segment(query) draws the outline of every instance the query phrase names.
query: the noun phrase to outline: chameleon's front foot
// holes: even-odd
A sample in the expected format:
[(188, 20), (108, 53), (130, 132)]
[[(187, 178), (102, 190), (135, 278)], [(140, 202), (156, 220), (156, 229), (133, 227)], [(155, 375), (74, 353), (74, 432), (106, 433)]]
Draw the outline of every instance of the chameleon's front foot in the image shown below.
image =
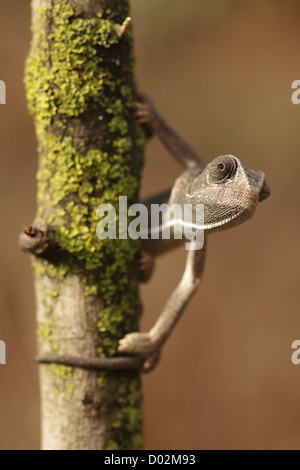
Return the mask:
[(156, 121), (157, 121), (157, 113), (155, 108), (152, 102), (149, 97), (145, 94), (139, 91), (138, 96), (137, 109), (137, 113), (136, 113), (140, 124), (146, 124), (152, 127), (154, 126)]
[(120, 340), (118, 350), (120, 352), (130, 354), (152, 354), (158, 350), (158, 345), (153, 341), (148, 333), (141, 333), (135, 332), (137, 333), (132, 333), (128, 334)]

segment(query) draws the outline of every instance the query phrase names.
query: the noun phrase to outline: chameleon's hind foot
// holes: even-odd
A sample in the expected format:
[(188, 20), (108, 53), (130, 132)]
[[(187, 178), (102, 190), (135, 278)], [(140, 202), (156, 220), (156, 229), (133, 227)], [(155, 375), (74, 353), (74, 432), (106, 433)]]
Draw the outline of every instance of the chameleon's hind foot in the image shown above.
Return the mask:
[(141, 251), (139, 255), (139, 276), (138, 278), (139, 282), (144, 283), (148, 282), (151, 277), (153, 273), (155, 263), (154, 259), (155, 258), (145, 251)]
[(136, 333), (127, 334), (124, 338), (120, 340), (118, 350), (119, 352), (131, 354), (149, 354), (157, 352), (158, 348), (151, 338), (149, 333), (140, 333), (136, 332)]
[(160, 357), (160, 350), (157, 351), (149, 355), (145, 361), (142, 368), (142, 372), (144, 373), (148, 373), (152, 371), (157, 365), (159, 363)]

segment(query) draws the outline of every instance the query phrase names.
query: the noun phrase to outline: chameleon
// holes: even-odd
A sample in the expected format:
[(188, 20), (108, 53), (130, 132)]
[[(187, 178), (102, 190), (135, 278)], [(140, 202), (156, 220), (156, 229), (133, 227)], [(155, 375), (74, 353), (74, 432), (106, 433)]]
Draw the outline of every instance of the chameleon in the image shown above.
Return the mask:
[[(176, 180), (172, 189), (145, 201), (147, 207), (152, 203), (162, 203), (169, 200), (169, 204), (192, 204), (193, 208), (198, 204), (204, 204), (204, 220), (202, 228), (205, 234), (205, 242), (202, 249), (190, 249), (187, 254), (186, 266), (181, 280), (167, 302), (157, 321), (149, 332), (131, 332), (119, 341), (118, 352), (126, 354), (144, 354), (147, 358), (144, 364), (144, 371), (151, 370), (158, 360), (162, 348), (200, 284), (204, 268), (207, 242), (206, 235), (218, 231), (229, 229), (250, 219), (253, 215), (259, 203), (266, 199), (270, 194), (270, 189), (266, 181), (264, 172), (247, 169), (236, 156), (230, 155), (220, 155), (208, 164), (185, 142), (159, 114), (151, 100), (144, 94), (140, 93), (137, 105), (137, 116), (140, 124), (146, 127), (152, 134), (156, 134), (167, 149), (184, 168), (183, 172)], [(151, 256), (160, 254), (172, 248), (178, 241), (169, 241), (161, 240), (147, 240), (144, 248), (145, 254), (141, 261), (142, 269), (152, 271)]]
[[(269, 197), (270, 191), (263, 172), (246, 168), (237, 157), (230, 155), (220, 155), (207, 165), (159, 114), (151, 100), (145, 94), (139, 93), (137, 105), (137, 120), (149, 136), (156, 134), (175, 159), (185, 168), (171, 189), (142, 201), (146, 205), (149, 215), (152, 204), (163, 204), (169, 202), (169, 206), (176, 204), (182, 207), (189, 203), (192, 207), (192, 222), (196, 219), (195, 230), (204, 230), (205, 238), (203, 246), (199, 247), (197, 243), (197, 231), (194, 240), (190, 241), (184, 273), (180, 282), (171, 295), (153, 327), (147, 332), (133, 332), (126, 335), (118, 342), (118, 352), (123, 355), (110, 358), (80, 358), (64, 355), (48, 354), (35, 357), (37, 362), (47, 364), (55, 363), (90, 369), (103, 369), (118, 370), (137, 369), (145, 373), (150, 372), (157, 365), (163, 347), (188, 304), (200, 285), (204, 269), (207, 243), (207, 234), (231, 228), (248, 220), (252, 217), (259, 203)], [(23, 251), (47, 258), (57, 255), (53, 233), (50, 226), (45, 221), (41, 220), (25, 227), (20, 236), (20, 246)], [(172, 231), (173, 236), (169, 239), (162, 238), (154, 239), (150, 238), (142, 239), (142, 248), (139, 261), (139, 281), (146, 282), (152, 275), (155, 257), (181, 244), (183, 240), (179, 240), (174, 236), (176, 223), (186, 223), (176, 219)], [(200, 203), (204, 208), (204, 215), (199, 226), (195, 213)], [(162, 227), (160, 225), (154, 229), (160, 231)]]

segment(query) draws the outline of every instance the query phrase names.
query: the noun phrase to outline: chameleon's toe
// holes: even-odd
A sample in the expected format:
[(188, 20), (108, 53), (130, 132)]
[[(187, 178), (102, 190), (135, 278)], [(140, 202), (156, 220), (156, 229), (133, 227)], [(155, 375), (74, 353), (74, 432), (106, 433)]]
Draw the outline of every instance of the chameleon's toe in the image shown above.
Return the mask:
[(118, 350), (119, 352), (131, 354), (149, 354), (157, 351), (157, 346), (153, 342), (150, 337), (148, 333), (130, 333), (120, 340)]
[(145, 361), (142, 368), (142, 372), (144, 373), (148, 373), (152, 371), (158, 364), (160, 359), (161, 353), (160, 355), (160, 350), (157, 351), (149, 355)]
[(152, 256), (148, 253), (142, 250), (139, 254), (139, 274), (138, 278), (139, 282), (143, 283), (148, 282), (151, 277), (153, 273), (155, 263), (154, 258), (153, 256)]
[(142, 124), (150, 124), (152, 119), (152, 116), (147, 104), (139, 103), (138, 101), (137, 106), (137, 110), (136, 114), (138, 118), (139, 123)]
[(137, 116), (139, 119), (140, 124), (147, 124), (151, 125), (155, 119), (156, 117), (156, 111), (154, 106), (152, 102), (149, 97), (145, 94), (139, 91), (138, 96), (138, 101), (136, 105), (137, 107)]

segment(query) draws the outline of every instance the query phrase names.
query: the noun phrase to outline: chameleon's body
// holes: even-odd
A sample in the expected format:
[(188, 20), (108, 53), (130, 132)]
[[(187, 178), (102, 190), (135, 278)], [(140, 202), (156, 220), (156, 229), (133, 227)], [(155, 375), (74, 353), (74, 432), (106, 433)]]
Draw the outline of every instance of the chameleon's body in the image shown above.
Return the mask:
[[(204, 224), (199, 229), (205, 229), (205, 234), (218, 230), (223, 230), (244, 222), (252, 217), (259, 202), (267, 198), (270, 192), (263, 172), (246, 169), (237, 158), (231, 155), (225, 155), (218, 157), (207, 165), (197, 155), (168, 125), (159, 115), (150, 100), (142, 94), (138, 106), (138, 114), (140, 122), (147, 125), (156, 133), (167, 148), (185, 167), (185, 171), (176, 181), (170, 193), (163, 193), (161, 197), (151, 198), (145, 202), (148, 206), (154, 202), (165, 202), (169, 194), (169, 204), (192, 204), (194, 209), (199, 204), (204, 204)], [(148, 333), (131, 333), (120, 341), (119, 352), (134, 354), (150, 354), (145, 364), (145, 370), (151, 369), (159, 354), (160, 350), (179, 318), (188, 302), (199, 285), (204, 267), (205, 257), (205, 244), (202, 250), (192, 250), (188, 252), (186, 268), (182, 280), (171, 296), (155, 325)], [(145, 243), (144, 249), (154, 255), (169, 250), (174, 242), (159, 239)]]

